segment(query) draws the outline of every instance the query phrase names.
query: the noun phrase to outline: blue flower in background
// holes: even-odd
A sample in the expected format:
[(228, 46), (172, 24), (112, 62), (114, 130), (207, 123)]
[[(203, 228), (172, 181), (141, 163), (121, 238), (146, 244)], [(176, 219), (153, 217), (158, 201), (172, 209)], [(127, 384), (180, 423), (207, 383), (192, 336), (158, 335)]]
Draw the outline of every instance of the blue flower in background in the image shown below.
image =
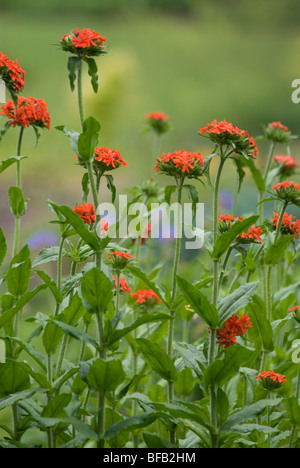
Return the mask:
[(37, 231), (31, 235), (28, 239), (26, 243), (28, 244), (30, 251), (44, 248), (58, 244), (58, 237), (54, 232), (47, 230), (39, 230), (41, 231)]
[(233, 209), (234, 203), (234, 198), (233, 194), (229, 191), (223, 190), (221, 190), (219, 196), (219, 208), (224, 210), (225, 211), (230, 211)]

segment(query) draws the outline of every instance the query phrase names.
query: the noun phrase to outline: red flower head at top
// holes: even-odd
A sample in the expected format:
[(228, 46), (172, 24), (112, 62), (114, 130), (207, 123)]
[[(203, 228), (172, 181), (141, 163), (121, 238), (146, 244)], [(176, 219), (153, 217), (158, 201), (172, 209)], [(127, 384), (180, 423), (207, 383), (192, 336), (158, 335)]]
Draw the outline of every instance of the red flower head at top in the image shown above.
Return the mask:
[(25, 79), (25, 73), (19, 65), (17, 61), (12, 61), (14, 60), (9, 59), (7, 55), (0, 52), (0, 77), (3, 81), (10, 92), (18, 93), (24, 89)]
[(121, 165), (127, 168), (127, 163), (122, 157), (119, 151), (109, 149), (108, 147), (97, 147), (95, 150), (94, 165), (94, 169), (101, 174), (105, 172), (110, 171), (116, 169)]
[(97, 32), (88, 28), (81, 29), (75, 28), (71, 34), (66, 34), (61, 38), (60, 43), (62, 50), (84, 57), (90, 56), (98, 56), (102, 54), (106, 53), (104, 42), (106, 41), (106, 37), (101, 35)]
[(219, 344), (224, 346), (224, 349), (226, 349), (233, 344), (237, 344), (236, 340), (237, 336), (245, 335), (248, 328), (252, 327), (250, 319), (248, 315), (244, 314), (240, 317), (235, 314), (234, 313), (231, 317), (226, 320), (222, 328), (217, 330), (217, 337)]
[(264, 371), (255, 377), (255, 379), (258, 379), (262, 384), (265, 389), (269, 391), (275, 390), (281, 387), (282, 384), (286, 382), (285, 376), (274, 372), (273, 370), (269, 371)]
[(122, 251), (114, 251), (110, 253), (109, 252), (108, 257), (112, 266), (114, 270), (119, 271), (123, 270), (133, 258), (134, 257), (130, 254)]
[[(284, 235), (296, 235), (295, 239), (298, 239), (300, 234), (300, 220), (294, 219), (293, 216), (285, 212), (283, 216), (281, 227), (281, 233)], [(273, 224), (273, 228), (277, 228), (280, 216), (278, 213), (274, 212), (274, 218), (270, 218), (270, 220)]]
[[(124, 277), (120, 277), (119, 280), (119, 286), (122, 291), (123, 291), (125, 297), (126, 293), (126, 292), (130, 292), (132, 291), (128, 284), (127, 283)], [(115, 289), (117, 289), (118, 283), (118, 279), (116, 275), (114, 275), (115, 285)]]
[(231, 123), (228, 123), (226, 120), (220, 121), (215, 120), (199, 130), (199, 134), (208, 137), (212, 142), (227, 148), (231, 153), (239, 154), (255, 158), (259, 155), (258, 151), (257, 146), (253, 138), (249, 136), (248, 132), (244, 130), (241, 130), (236, 126)]
[(203, 173), (204, 162), (202, 157), (200, 153), (194, 153), (183, 150), (167, 154), (163, 153), (161, 157), (156, 159), (157, 163), (154, 169), (158, 172), (172, 176), (176, 178), (183, 178), (185, 177), (198, 179)]
[(161, 134), (165, 133), (170, 129), (169, 120), (169, 116), (162, 112), (152, 112), (145, 115), (145, 118), (147, 122), (151, 129), (161, 135)]
[(295, 171), (299, 166), (294, 157), (289, 155), (275, 155), (273, 159), (280, 167), (281, 165), (281, 174), (286, 175), (290, 175), (294, 173)]
[[(242, 234), (237, 236), (237, 242), (241, 244), (262, 243), (263, 241), (260, 236), (263, 232), (261, 227), (256, 227), (253, 225), (248, 229), (247, 233), (243, 232)], [(236, 218), (230, 215), (219, 215), (219, 231), (221, 234), (228, 231), (232, 228), (234, 224), (235, 224), (244, 220), (240, 216)]]
[(136, 298), (135, 304), (142, 305), (140, 306), (152, 307), (156, 305), (161, 303), (161, 301), (157, 295), (153, 290), (145, 290), (141, 289), (131, 294), (131, 298)]
[(36, 99), (32, 97), (24, 98), (26, 97), (19, 96), (17, 100), (17, 113), (15, 113), (15, 106), (12, 100), (8, 100), (6, 104), (5, 104), (0, 107), (1, 111), (1, 115), (8, 117), (10, 125), (15, 126), (27, 127), (31, 126), (50, 129), (50, 117), (45, 100), (41, 99)]
[(286, 144), (290, 142), (290, 140), (294, 138), (294, 136), (292, 136), (291, 132), (288, 127), (284, 125), (279, 121), (275, 121), (270, 123), (264, 129), (265, 137), (269, 140), (274, 141), (272, 142)]
[(276, 197), (286, 203), (289, 203), (294, 204), (298, 206), (300, 205), (300, 184), (298, 184), (292, 181), (285, 181), (280, 183), (273, 186), (272, 190), (275, 191)]
[[(78, 205), (74, 207), (73, 211), (83, 220), (85, 224), (91, 224), (96, 222), (96, 216), (95, 209), (94, 205), (89, 203), (83, 202), (82, 205)], [(103, 219), (101, 219), (101, 229), (102, 227), (101, 235), (102, 235), (107, 231), (109, 227), (108, 222)]]

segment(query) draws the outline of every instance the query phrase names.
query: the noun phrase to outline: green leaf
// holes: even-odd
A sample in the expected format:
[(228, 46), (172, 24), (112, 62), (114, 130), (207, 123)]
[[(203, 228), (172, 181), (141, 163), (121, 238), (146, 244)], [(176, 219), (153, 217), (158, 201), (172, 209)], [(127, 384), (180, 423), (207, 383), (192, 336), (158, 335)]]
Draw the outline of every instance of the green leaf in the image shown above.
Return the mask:
[(42, 340), (45, 350), (46, 354), (51, 355), (53, 355), (56, 351), (59, 345), (64, 334), (63, 330), (54, 322), (52, 321), (48, 321), (46, 325), (43, 333)]
[(253, 179), (257, 188), (260, 193), (264, 193), (265, 191), (265, 184), (263, 176), (259, 170), (255, 165), (253, 160), (251, 158), (243, 159), (243, 163), (250, 169), (252, 176)]
[(192, 203), (192, 207), (193, 221), (195, 220), (196, 212), (196, 206), (198, 202), (199, 204), (199, 195), (197, 190), (195, 186), (188, 184), (187, 184), (183, 186), (187, 190), (189, 198), (190, 199)]
[(83, 128), (83, 132), (79, 135), (78, 142), (78, 147), (79, 157), (86, 163), (90, 162), (93, 158), (95, 153), (95, 149), (98, 143), (99, 137), (99, 132), (101, 127), (99, 122), (94, 118), (90, 116), (84, 121)]
[(65, 394), (67, 393), (58, 395), (52, 397), (48, 404), (44, 407), (41, 416), (47, 418), (62, 418), (67, 417), (67, 413), (65, 409), (68, 404), (70, 403), (72, 396), (71, 394)]
[(116, 188), (114, 184), (114, 180), (112, 175), (105, 175), (107, 183), (107, 188), (111, 191), (112, 195), (112, 203), (116, 202), (115, 201), (116, 195)]
[(217, 359), (210, 364), (206, 369), (203, 374), (203, 383), (208, 387), (214, 385), (218, 385), (220, 386), (234, 375), (236, 374), (240, 366), (244, 364), (253, 354), (253, 351), (239, 345), (233, 345), (225, 350), (224, 357), (223, 359)]
[(283, 259), (286, 252), (291, 242), (294, 238), (294, 236), (289, 235), (285, 235), (283, 236), (282, 236), (269, 247), (265, 253), (265, 261), (266, 265), (275, 265)]
[(221, 428), (220, 432), (225, 433), (232, 430), (234, 427), (239, 425), (247, 421), (255, 420), (269, 405), (270, 407), (279, 405), (282, 399), (277, 398), (275, 399), (267, 399), (261, 400), (245, 407), (238, 411), (228, 418)]
[(70, 301), (68, 306), (61, 312), (61, 320), (67, 324), (73, 326), (75, 326), (83, 315), (86, 313), (86, 310), (82, 303), (82, 301), (79, 296), (76, 292), (72, 297)]
[(14, 360), (9, 360), (5, 363), (0, 364), (0, 398), (6, 397), (13, 394), (27, 390), (31, 387), (30, 378), (28, 373), (26, 369), (23, 364)]
[(273, 332), (272, 327), (270, 323), (266, 317), (266, 308), (264, 302), (259, 296), (255, 295), (252, 300), (252, 301), (247, 307), (247, 312), (249, 315), (251, 321), (252, 327), (250, 327), (247, 333), (247, 336), (250, 341), (254, 343), (256, 349), (262, 349), (266, 351), (272, 352), (274, 348), (273, 339)]
[(165, 200), (170, 206), (171, 201), (171, 197), (174, 192), (176, 191), (177, 187), (176, 185), (171, 185), (173, 186), (166, 186), (164, 191), (165, 193)]
[(172, 448), (176, 448), (176, 445), (173, 444), (159, 437), (152, 433), (143, 431), (143, 437), (145, 442), (147, 446), (147, 448), (168, 448), (166, 449)]
[(95, 233), (90, 231), (84, 222), (72, 209), (67, 206), (63, 205), (59, 206), (51, 202), (48, 203), (55, 208), (58, 212), (62, 214), (68, 223), (74, 228), (77, 233), (95, 252), (99, 252), (101, 247), (100, 246), (100, 240)]
[(91, 345), (95, 347), (96, 348), (98, 348), (98, 344), (93, 337), (77, 328), (64, 322), (60, 320), (56, 320), (51, 318), (51, 322), (61, 329), (61, 331), (78, 340)]
[(185, 367), (184, 369), (179, 372), (178, 373), (178, 377), (176, 382), (175, 383), (176, 392), (178, 396), (188, 396), (192, 393), (194, 386), (195, 382), (192, 370), (188, 367)]
[(205, 295), (194, 285), (185, 279), (181, 277), (177, 276), (177, 281), (178, 285), (186, 299), (191, 306), (195, 313), (200, 316), (205, 323), (209, 325), (212, 329), (216, 329), (218, 325), (219, 319), (218, 311), (214, 305), (210, 303)]
[[(39, 252), (37, 256), (34, 260), (33, 263), (33, 267), (35, 267), (39, 265), (54, 261), (57, 261), (59, 256), (59, 246), (49, 246), (51, 247), (44, 248)], [(66, 251), (64, 248), (62, 253), (64, 257)]]
[(54, 280), (49, 277), (44, 271), (40, 270), (34, 270), (34, 271), (44, 282), (50, 290), (52, 293), (57, 303), (59, 304), (63, 301), (63, 297), (61, 293), (58, 289)]
[(104, 438), (106, 440), (113, 439), (117, 435), (121, 433), (134, 431), (134, 430), (143, 428), (148, 426), (162, 415), (158, 412), (150, 411), (152, 412), (145, 412), (141, 414), (127, 418), (110, 426), (105, 433)]
[(31, 275), (31, 268), (30, 251), (28, 245), (25, 245), (13, 258), (11, 262), (6, 276), (8, 293), (9, 291), (15, 298), (19, 298), (27, 292)]
[(93, 312), (98, 313), (104, 313), (108, 308), (112, 300), (113, 296), (113, 285), (109, 278), (102, 271), (97, 268), (92, 268), (83, 276), (81, 286), (81, 291), (83, 299), (88, 303)]
[(48, 286), (44, 285), (39, 285), (39, 286), (34, 289), (34, 290), (27, 292), (22, 296), (20, 298), (17, 302), (15, 306), (6, 310), (5, 312), (0, 315), (0, 329), (13, 319), (14, 316), (23, 308), (25, 304), (31, 300), (39, 291), (46, 288)]
[(76, 156), (78, 153), (78, 143), (79, 133), (72, 130), (67, 130), (67, 129), (64, 125), (60, 125), (55, 127), (57, 130), (61, 131), (69, 138), (70, 144), (72, 149)]
[(177, 371), (173, 361), (166, 353), (159, 344), (151, 342), (152, 341), (142, 338), (138, 338), (136, 341), (140, 350), (154, 371), (160, 376), (169, 382), (175, 382), (177, 379)]
[(286, 398), (284, 404), (285, 402), (285, 405), (288, 417), (289, 418), (292, 425), (298, 427), (299, 429), (300, 425), (300, 406), (296, 397), (292, 396), (293, 397)]
[(146, 323), (150, 323), (169, 320), (174, 318), (170, 315), (162, 313), (152, 314), (146, 315), (146, 314), (139, 317), (130, 325), (119, 330), (115, 330), (111, 331), (107, 337), (106, 342), (106, 347), (111, 347), (114, 343), (118, 341), (132, 331), (142, 325)]
[(242, 285), (232, 293), (228, 295), (218, 303), (218, 306), (220, 317), (219, 325), (221, 325), (230, 317), (235, 313), (239, 311), (248, 305), (252, 299), (253, 296), (258, 287), (259, 282), (255, 282)]
[(100, 392), (108, 392), (116, 390), (119, 385), (125, 380), (125, 374), (123, 370), (121, 360), (104, 360), (98, 357), (93, 363), (90, 367), (88, 372), (87, 379), (88, 383), (96, 390)]
[(80, 62), (81, 58), (76, 56), (70, 56), (68, 59), (68, 64), (67, 62), (69, 80), (71, 91), (73, 92), (75, 88), (75, 83)]
[(15, 217), (20, 217), (25, 215), (26, 209), (26, 202), (24, 199), (22, 190), (18, 187), (11, 187), (13, 186), (9, 187), (9, 203), (11, 210)]
[(36, 390), (30, 389), (26, 390), (25, 390), (17, 392), (5, 397), (0, 400), (0, 411), (5, 408), (14, 404), (20, 401), (28, 399), (36, 392)]
[(5, 257), (7, 250), (6, 240), (3, 232), (1, 228), (0, 229), (0, 265), (1, 265)]
[(92, 57), (86, 57), (83, 59), (88, 65), (88, 73), (90, 77), (91, 75), (91, 82), (94, 92), (97, 93), (98, 89), (98, 73), (97, 75), (98, 70), (97, 65), (95, 61)]
[(14, 156), (10, 157), (5, 160), (0, 162), (0, 174), (3, 172), (9, 167), (13, 164), (17, 162), (17, 161), (21, 161), (22, 159), (29, 158), (26, 156)]
[(246, 174), (243, 168), (243, 164), (240, 158), (233, 158), (233, 160), (236, 166), (238, 178), (238, 193), (239, 193), (245, 176)]
[(239, 221), (234, 224), (229, 231), (222, 233), (217, 239), (214, 245), (213, 250), (211, 255), (213, 260), (217, 260), (222, 257), (222, 256), (228, 249), (231, 245), (242, 232), (246, 232), (257, 220), (259, 216), (252, 216), (242, 221)]

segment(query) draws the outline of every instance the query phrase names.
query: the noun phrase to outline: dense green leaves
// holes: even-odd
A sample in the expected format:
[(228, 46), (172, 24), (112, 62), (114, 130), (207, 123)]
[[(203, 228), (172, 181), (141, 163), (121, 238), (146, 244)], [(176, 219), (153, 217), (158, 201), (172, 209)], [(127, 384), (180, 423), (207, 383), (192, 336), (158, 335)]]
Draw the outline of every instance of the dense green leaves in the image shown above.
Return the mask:
[(226, 320), (228, 318), (242, 309), (250, 302), (258, 287), (258, 282), (254, 282), (252, 283), (244, 284), (237, 289), (232, 293), (226, 296), (224, 299), (220, 300), (218, 305), (220, 317), (220, 324), (223, 324)]
[(155, 373), (156, 373), (160, 376), (166, 380), (172, 382), (177, 380), (177, 371), (173, 362), (173, 361), (157, 343), (154, 343), (149, 340), (142, 338), (137, 339), (138, 346), (142, 353), (145, 358)]

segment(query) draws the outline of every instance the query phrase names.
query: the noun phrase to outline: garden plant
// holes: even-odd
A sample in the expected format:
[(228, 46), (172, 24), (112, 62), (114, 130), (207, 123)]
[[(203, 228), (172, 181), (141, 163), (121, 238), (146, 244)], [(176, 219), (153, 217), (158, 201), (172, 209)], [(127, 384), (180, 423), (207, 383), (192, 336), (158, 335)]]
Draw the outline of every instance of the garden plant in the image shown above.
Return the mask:
[[(300, 184), (296, 182), (298, 165), (292, 153), (292, 144), (296, 136), (280, 121), (267, 122), (256, 138), (228, 121), (199, 122), (194, 130), (199, 136), (199, 149), (206, 138), (212, 149), (207, 157), (188, 148), (161, 153), (161, 140), (171, 127), (170, 116), (154, 109), (145, 116), (145, 126), (153, 137), (152, 159), (145, 156), (145, 171), (138, 186), (129, 188), (125, 211), (112, 220), (101, 206), (104, 191), (109, 190), (111, 206), (117, 208), (119, 192), (114, 180), (114, 172), (132, 170), (119, 150), (101, 145), (101, 123), (85, 111), (83, 75), (88, 74), (94, 94), (98, 92), (98, 68), (107, 52), (107, 38), (92, 30), (76, 28), (59, 39), (53, 38), (66, 58), (66, 70), (61, 70), (62, 79), (69, 79), (79, 126), (71, 130), (67, 123), (53, 127), (45, 100), (23, 95), (26, 88), (25, 73), (17, 61), (0, 52), (0, 77), (10, 98), (1, 106), (1, 138), (16, 138), (16, 155), (1, 155), (0, 172), (16, 170), (16, 184), (8, 188), (9, 207), (14, 217), (14, 238), (11, 246), (0, 228), (1, 293), (0, 336), (0, 447), (10, 448), (300, 448), (300, 302), (299, 291), (300, 221), (295, 214), (300, 206)], [(23, 136), (31, 128), (35, 131), (37, 143), (43, 132), (51, 131), (55, 139), (68, 139), (78, 168), (82, 173), (82, 198), (69, 207), (48, 199), (47, 204), (60, 237), (59, 244), (43, 248), (34, 258), (22, 235), (22, 221), (30, 201), (23, 192), (22, 168), (27, 158), (22, 151)], [(152, 251), (156, 241), (150, 215), (163, 204), (167, 220), (168, 207), (174, 208), (173, 263), (165, 276), (161, 261), (153, 266)], [(220, 213), (220, 193), (224, 165), (230, 167), (236, 183), (234, 208), (230, 213)], [(193, 279), (181, 273), (186, 227), (202, 247), (190, 250), (195, 257), (201, 252), (201, 262), (193, 272)], [(251, 179), (250, 189), (256, 200), (251, 213), (236, 212), (239, 193), (246, 176)], [(204, 187), (211, 196), (212, 219), (204, 215), (204, 227), (196, 223), (201, 203), (198, 187)], [(50, 295), (52, 307), (32, 313), (32, 300)], [(193, 213), (189, 224), (184, 218), (187, 199)], [(261, 141), (269, 145), (269, 153), (265, 158), (258, 147)], [(48, 263), (55, 264), (55, 277), (49, 273)], [(201, 326), (198, 335), (191, 332), (196, 323)], [(273, 216), (266, 216), (267, 207), (271, 207)], [(24, 323), (31, 333), (24, 337)], [(131, 228), (122, 236), (126, 222)]]

